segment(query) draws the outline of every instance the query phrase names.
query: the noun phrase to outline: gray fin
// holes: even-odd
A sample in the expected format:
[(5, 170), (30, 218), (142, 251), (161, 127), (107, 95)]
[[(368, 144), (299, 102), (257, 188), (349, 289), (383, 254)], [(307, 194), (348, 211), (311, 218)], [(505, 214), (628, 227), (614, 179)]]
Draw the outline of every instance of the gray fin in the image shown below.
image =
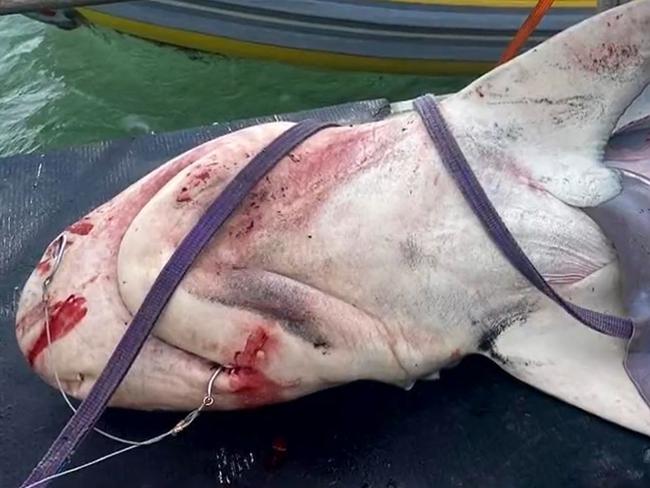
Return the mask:
[[(590, 18), (554, 36), (543, 43), (484, 75), (456, 94), (444, 100), (443, 112), (466, 155), (478, 165), (497, 164), (505, 158), (538, 186), (566, 203), (577, 206), (596, 205), (620, 192), (620, 184), (614, 172), (604, 166), (603, 157), (606, 145), (619, 119), (650, 81), (650, 0), (636, 0)], [(493, 153), (497, 150), (502, 157), (486, 162), (480, 152), (472, 150), (472, 145), (480, 145)]]
[[(626, 310), (634, 320), (634, 332), (628, 343), (624, 362), (626, 370), (643, 398), (650, 404), (650, 180), (639, 174), (622, 172), (622, 181), (623, 189), (619, 195), (593, 208), (586, 208), (585, 212), (598, 224), (616, 248), (621, 275), (622, 291)], [(650, 160), (646, 164), (650, 168)]]
[[(484, 353), (508, 373), (525, 383), (552, 396), (594, 415), (637, 432), (650, 436), (650, 410), (630, 378), (624, 366), (627, 341), (605, 335), (588, 328), (571, 317), (559, 307), (551, 302), (529, 317), (526, 323), (516, 324), (505, 330), (495, 338), (491, 348)], [(578, 283), (557, 290), (563, 297), (579, 305), (604, 312), (621, 315), (625, 314), (622, 300), (613, 299), (620, 291), (618, 268), (615, 261)]]

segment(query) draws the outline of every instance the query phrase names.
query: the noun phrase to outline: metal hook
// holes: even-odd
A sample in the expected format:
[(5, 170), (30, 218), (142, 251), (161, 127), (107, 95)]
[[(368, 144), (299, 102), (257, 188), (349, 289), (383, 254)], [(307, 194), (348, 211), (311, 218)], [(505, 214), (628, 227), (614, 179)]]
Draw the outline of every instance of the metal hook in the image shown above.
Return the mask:
[(67, 243), (67, 237), (65, 233), (61, 233), (51, 244), (51, 246), (58, 246), (54, 254), (54, 264), (50, 273), (44, 281), (43, 286), (44, 290), (48, 287), (56, 272), (60, 265)]
[(205, 407), (211, 406), (214, 402), (212, 390), (217, 377), (220, 373), (224, 371), (224, 367), (220, 365), (217, 368), (211, 376), (208, 383), (206, 396), (203, 399), (202, 405)]
[(219, 374), (223, 372), (225, 368), (223, 366), (219, 365), (209, 379), (207, 387), (207, 392), (202, 401), (201, 405), (192, 411), (184, 418), (175, 425), (172, 430), (172, 435), (176, 435), (189, 426), (199, 415), (203, 409), (210, 406), (214, 403), (213, 390), (214, 383)]

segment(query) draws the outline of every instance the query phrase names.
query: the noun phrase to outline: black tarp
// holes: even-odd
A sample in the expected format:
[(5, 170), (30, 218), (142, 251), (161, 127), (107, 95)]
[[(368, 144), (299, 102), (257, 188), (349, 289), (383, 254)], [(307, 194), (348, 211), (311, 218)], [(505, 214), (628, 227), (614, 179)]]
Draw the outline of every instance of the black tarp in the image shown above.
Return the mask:
[[(293, 402), (251, 411), (210, 413), (202, 416), (178, 437), (150, 447), (141, 448), (55, 482), (54, 487), (211, 488), (215, 487), (328, 488), (588, 487), (619, 488), (650, 486), (650, 440), (553, 399), (509, 377), (485, 358), (467, 358), (454, 369), (443, 372), (440, 381), (419, 383), (410, 392), (379, 384), (359, 383), (320, 393)], [(380, 118), (390, 111), (386, 100), (375, 100), (316, 111), (100, 143), (40, 154), (21, 155), (0, 159), (0, 488), (16, 487), (40, 458), (70, 414), (58, 393), (32, 373), (20, 354), (14, 338), (14, 313), (20, 289), (47, 244), (68, 224), (172, 156), (213, 137), (257, 121), (286, 118), (295, 120), (307, 116), (351, 122)], [(180, 418), (179, 414), (110, 410), (100, 422), (102, 428), (130, 438), (143, 438), (165, 431)], [(77, 452), (72, 465), (91, 460), (121, 446), (92, 434)]]

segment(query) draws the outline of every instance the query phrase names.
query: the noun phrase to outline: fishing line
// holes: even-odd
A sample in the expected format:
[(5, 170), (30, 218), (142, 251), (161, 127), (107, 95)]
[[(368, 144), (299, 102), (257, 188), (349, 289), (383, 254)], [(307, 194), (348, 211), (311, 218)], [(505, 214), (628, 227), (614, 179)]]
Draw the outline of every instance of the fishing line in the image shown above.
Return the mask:
[[(86, 463), (47, 477), (29, 485), (24, 488), (33, 488), (41, 484), (82, 470), (139, 447), (150, 445), (161, 441), (170, 436), (175, 436), (186, 428), (198, 417), (202, 410), (214, 404), (213, 389), (214, 383), (218, 375), (224, 370), (224, 366), (218, 366), (212, 374), (208, 381), (206, 393), (200, 405), (189, 413), (166, 432), (142, 441), (133, 440), (114, 435), (95, 427), (94, 431), (99, 434), (118, 443), (126, 444), (127, 446)], [(51, 245), (58, 246), (53, 253), (56, 257), (50, 274), (43, 280), (42, 291), (42, 301), (44, 305), (45, 327), (47, 341), (46, 358), (48, 366), (52, 369), (58, 390), (68, 407), (76, 414), (75, 408), (64, 390), (51, 349), (52, 343), (48, 305), (49, 301), (49, 287), (55, 274), (59, 267), (67, 244), (67, 239), (65, 233), (59, 236)]]

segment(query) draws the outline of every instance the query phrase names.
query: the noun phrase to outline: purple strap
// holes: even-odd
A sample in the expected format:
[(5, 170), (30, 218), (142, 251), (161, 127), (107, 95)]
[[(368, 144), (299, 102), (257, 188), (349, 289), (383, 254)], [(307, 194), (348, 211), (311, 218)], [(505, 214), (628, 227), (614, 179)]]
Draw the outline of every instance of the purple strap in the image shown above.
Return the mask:
[(572, 316), (590, 328), (607, 335), (626, 339), (631, 337), (634, 328), (632, 319), (614, 316), (583, 308), (564, 300), (553, 290), (527, 257), (505, 225), (475, 176), (454, 137), (451, 133), (433, 97), (423, 96), (415, 100), (415, 107), (438, 151), (444, 165), (454, 178), (467, 202), (471, 207), (494, 242), (514, 267), (528, 279), (533, 285), (563, 308)]
[[(258, 182), (290, 151), (309, 137), (322, 129), (336, 125), (307, 120), (293, 126), (260, 151), (235, 177), (215, 200), (192, 230), (187, 235), (161, 271), (95, 384), (44, 456), (21, 486), (21, 488), (58, 473), (96, 423), (106, 407), (108, 402), (131, 366), (169, 299), (193, 262), (212, 237)], [(50, 482), (43, 482), (38, 486), (45, 487)]]

